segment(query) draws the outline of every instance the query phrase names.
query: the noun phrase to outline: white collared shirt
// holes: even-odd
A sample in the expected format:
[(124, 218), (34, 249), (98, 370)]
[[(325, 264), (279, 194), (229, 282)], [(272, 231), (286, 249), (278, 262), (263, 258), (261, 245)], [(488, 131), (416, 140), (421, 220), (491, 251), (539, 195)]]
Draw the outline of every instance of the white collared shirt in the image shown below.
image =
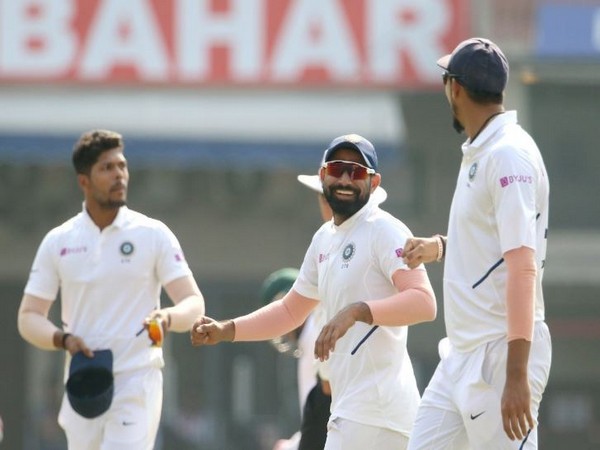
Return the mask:
[(81, 336), (92, 350), (110, 348), (113, 352), (115, 372), (150, 366), (163, 366), (162, 349), (152, 348), (146, 332), (136, 335), (142, 327), (144, 318), (154, 309), (160, 306), (161, 287), (178, 278), (191, 273), (177, 239), (165, 224), (122, 206), (113, 223), (100, 231), (88, 214), (84, 205), (82, 212), (49, 232), (40, 244), (24, 292), (54, 302), (60, 289), (62, 321), (65, 331)]
[[(358, 212), (338, 226), (331, 221), (324, 224), (314, 235), (293, 288), (299, 293), (307, 297), (321, 300), (326, 320), (330, 320), (339, 310), (352, 303), (365, 300), (385, 298), (397, 293), (391, 278), (398, 269), (407, 269), (402, 259), (402, 250), (407, 238), (412, 236), (410, 230), (400, 221), (378, 207), (376, 201), (371, 201)], [(351, 353), (373, 327), (358, 321), (337, 343), (328, 361), (328, 372), (332, 389), (331, 417), (341, 417), (361, 423), (391, 429), (406, 434), (411, 430), (419, 400), (419, 395), (411, 362), (406, 347), (407, 327), (379, 327), (352, 355)]]
[(447, 246), (444, 268), (444, 309), (447, 334), (453, 346), (460, 351), (470, 351), (482, 344), (507, 336), (506, 297), (506, 266), (503, 261), (503, 253), (524, 246), (535, 250), (538, 269), (536, 287), (535, 320), (544, 320), (544, 304), (541, 284), (546, 250), (546, 237), (548, 225), (549, 182), (542, 157), (534, 141), (517, 123), (517, 111), (509, 111), (493, 118), (473, 143), (467, 140), (462, 146), (463, 156), (449, 218)]

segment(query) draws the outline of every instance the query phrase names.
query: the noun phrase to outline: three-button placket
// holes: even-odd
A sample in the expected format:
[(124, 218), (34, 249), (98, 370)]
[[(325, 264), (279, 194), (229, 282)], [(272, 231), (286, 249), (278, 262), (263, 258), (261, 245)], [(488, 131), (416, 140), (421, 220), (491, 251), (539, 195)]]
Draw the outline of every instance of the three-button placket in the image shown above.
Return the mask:
[(100, 263), (102, 256), (102, 249), (104, 246), (104, 244), (108, 238), (108, 234), (110, 231), (110, 227), (107, 227), (99, 232), (94, 241), (94, 246), (92, 252), (92, 264), (96, 264)]

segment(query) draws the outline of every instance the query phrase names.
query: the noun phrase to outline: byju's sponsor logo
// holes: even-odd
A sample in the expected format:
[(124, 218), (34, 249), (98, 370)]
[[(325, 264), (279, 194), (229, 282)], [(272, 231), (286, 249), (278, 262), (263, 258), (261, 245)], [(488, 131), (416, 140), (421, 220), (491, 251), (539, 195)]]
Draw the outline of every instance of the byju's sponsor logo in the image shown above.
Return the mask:
[(501, 177), (500, 180), (500, 184), (502, 188), (506, 187), (511, 184), (516, 183), (524, 183), (529, 184), (533, 183), (533, 177), (529, 175), (511, 175), (509, 176)]
[(63, 247), (60, 251), (60, 256), (66, 256), (71, 254), (75, 254), (86, 253), (87, 251), (87, 247), (85, 246), (80, 246), (78, 247)]

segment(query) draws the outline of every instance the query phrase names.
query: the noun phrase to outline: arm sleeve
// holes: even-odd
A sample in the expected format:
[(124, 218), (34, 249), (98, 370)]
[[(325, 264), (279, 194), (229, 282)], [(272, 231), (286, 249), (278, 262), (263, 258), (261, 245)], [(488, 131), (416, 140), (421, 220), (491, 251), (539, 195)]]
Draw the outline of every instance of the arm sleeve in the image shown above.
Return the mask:
[(435, 319), (437, 310), (436, 299), (425, 269), (416, 269), (414, 270), (397, 270), (393, 276), (394, 284), (399, 292), (389, 297), (382, 299), (365, 301), (371, 311), (374, 325), (391, 326), (399, 326), (410, 325)]
[(319, 303), (318, 301), (302, 296), (292, 289), (280, 300), (272, 302), (265, 306), (247, 315), (234, 319), (235, 331), (234, 341), (258, 341), (271, 339), (282, 335), (295, 329), (304, 323), (309, 314)]
[(519, 339), (532, 340), (533, 334), (534, 318), (536, 273), (535, 254), (532, 249), (525, 247), (520, 248), (508, 251), (504, 255), (508, 273), (507, 278), (507, 296), (506, 300), (508, 328), (508, 341)]

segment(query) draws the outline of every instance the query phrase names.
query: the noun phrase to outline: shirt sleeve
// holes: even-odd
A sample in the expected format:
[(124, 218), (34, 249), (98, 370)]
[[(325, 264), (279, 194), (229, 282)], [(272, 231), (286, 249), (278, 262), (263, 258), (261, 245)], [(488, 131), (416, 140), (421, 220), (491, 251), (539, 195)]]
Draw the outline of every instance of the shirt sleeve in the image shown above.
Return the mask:
[(537, 174), (534, 167), (527, 157), (525, 151), (515, 148), (506, 147), (497, 151), (494, 156), (491, 168), (491, 176), (487, 177), (494, 200), (496, 221), (498, 226), (499, 239), (502, 253), (523, 246), (535, 249), (536, 245), (536, 220), (537, 212), (535, 207), (536, 199)]
[(38, 248), (24, 291), (26, 294), (53, 301), (56, 299), (60, 286), (60, 279), (57, 264), (57, 260), (58, 254), (54, 244), (55, 241), (52, 233), (48, 233), (44, 238)]
[(394, 273), (399, 269), (406, 270), (410, 270), (404, 262), (402, 257), (406, 240), (412, 235), (406, 226), (398, 220), (388, 222), (381, 222), (374, 230), (372, 252), (373, 250), (373, 257), (379, 265), (380, 269), (388, 278), (391, 282)]
[(306, 297), (314, 299), (319, 299), (318, 288), (318, 270), (319, 258), (323, 258), (323, 255), (319, 255), (317, 247), (318, 231), (313, 238), (311, 243), (306, 253), (297, 278), (294, 283), (293, 289), (300, 294)]
[(158, 246), (157, 269), (157, 276), (163, 286), (178, 278), (192, 274), (178, 240), (172, 231), (164, 224), (160, 223), (158, 230)]

